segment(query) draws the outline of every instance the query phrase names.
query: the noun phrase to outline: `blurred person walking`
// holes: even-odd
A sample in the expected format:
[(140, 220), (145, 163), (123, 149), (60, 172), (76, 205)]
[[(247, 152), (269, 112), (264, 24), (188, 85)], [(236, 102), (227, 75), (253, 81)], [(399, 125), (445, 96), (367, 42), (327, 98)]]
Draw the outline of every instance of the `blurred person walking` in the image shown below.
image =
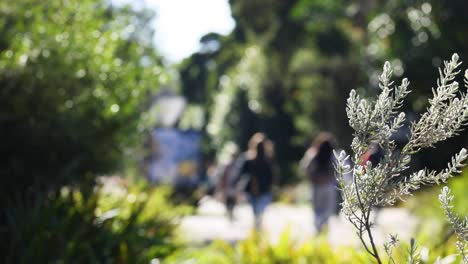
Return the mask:
[(249, 141), (248, 148), (246, 155), (246, 159), (240, 171), (240, 179), (239, 184), (245, 186), (244, 189), (246, 191), (248, 198), (253, 210), (255, 221), (255, 229), (260, 229), (262, 222), (262, 217), (265, 210), (272, 201), (272, 188), (274, 176), (272, 159), (273, 153), (273, 143), (262, 133), (255, 133)]
[(237, 185), (239, 179), (238, 175), (242, 165), (244, 161), (237, 145), (232, 142), (228, 142), (224, 147), (220, 159), (220, 163), (217, 170), (217, 178), (216, 195), (223, 201), (225, 205), (228, 218), (232, 221), (234, 220), (234, 216), (233, 212), (237, 201), (238, 192)]
[(314, 214), (314, 224), (317, 232), (321, 232), (328, 221), (329, 217), (337, 212), (338, 204), (338, 195), (337, 184), (334, 172), (334, 168), (333, 164), (334, 160), (333, 150), (336, 148), (332, 134), (321, 132), (315, 139), (309, 148), (308, 148), (300, 162), (299, 167), (302, 173), (311, 181), (312, 189), (312, 203)]

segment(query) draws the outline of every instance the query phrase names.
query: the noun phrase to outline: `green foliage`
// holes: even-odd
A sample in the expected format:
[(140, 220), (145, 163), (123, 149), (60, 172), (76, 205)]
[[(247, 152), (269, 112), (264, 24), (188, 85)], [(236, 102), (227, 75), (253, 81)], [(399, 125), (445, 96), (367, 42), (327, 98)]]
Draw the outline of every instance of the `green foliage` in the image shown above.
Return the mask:
[[(455, 51), (466, 57), (468, 39), (463, 26), (468, 22), (464, 11), (468, 8), (468, 2), (462, 0), (446, 1), (423, 0), (409, 1), (397, 0), (393, 1), (291, 0), (263, 0), (254, 2), (247, 0), (229, 1), (236, 25), (232, 33), (224, 37), (209, 35), (201, 42), (205, 44), (215, 39), (217, 49), (213, 52), (206, 52), (208, 44), (181, 65), (183, 90), (197, 101), (203, 101), (207, 112), (207, 120), (223, 120), (206, 129), (214, 128), (220, 133), (209, 133), (207, 142), (220, 142), (233, 141), (244, 147), (250, 135), (257, 131), (264, 131), (275, 141), (283, 178), (293, 177), (291, 168), (313, 136), (324, 129), (335, 134), (339, 144), (344, 148), (349, 145), (351, 132), (343, 111), (345, 100), (351, 89), (356, 89), (360, 94), (373, 95), (378, 93), (378, 78), (380, 65), (387, 60), (391, 61), (396, 76), (405, 75), (415, 83), (413, 92), (408, 98), (410, 103), (402, 108), (409, 116), (410, 121), (414, 113), (423, 112), (428, 95), (427, 88), (432, 86), (434, 79), (426, 78), (434, 67), (440, 67), (444, 58)], [(445, 162), (456, 146), (467, 146), (467, 131), (463, 136), (440, 145), (441, 151), (425, 151), (417, 158), (437, 169), (443, 168)], [(260, 56), (249, 65), (255, 65), (249, 72), (251, 81), (245, 87), (238, 87), (231, 81), (237, 78), (240, 59), (249, 63), (247, 53), (253, 46), (258, 47)], [(226, 90), (226, 75), (230, 78), (233, 89)], [(219, 103), (218, 98), (227, 95), (230, 99)], [(222, 115), (212, 109), (221, 109)]]
[[(445, 169), (439, 172), (422, 169), (409, 175), (405, 175), (413, 155), (417, 153), (422, 149), (432, 147), (437, 143), (458, 135), (468, 120), (468, 96), (459, 89), (459, 83), (453, 80), (461, 71), (457, 69), (461, 64), (459, 57), (455, 52), (449, 61), (444, 61), (444, 69), (439, 68), (439, 77), (437, 81), (437, 87), (432, 89), (434, 98), (429, 99), (429, 105), (426, 112), (422, 114), (418, 121), (411, 124), (409, 137), (408, 141), (401, 150), (397, 150), (395, 140), (391, 138), (403, 125), (406, 117), (404, 112), (399, 112), (407, 94), (409, 83), (408, 79), (404, 78), (400, 85), (395, 85), (391, 78), (393, 70), (389, 62), (384, 63), (383, 71), (379, 78), (380, 95), (375, 99), (363, 99), (352, 90), (348, 99), (346, 111), (348, 116), (350, 126), (354, 129), (354, 138), (351, 147), (354, 153), (351, 159), (355, 165), (351, 168), (345, 161), (349, 158), (343, 150), (340, 154), (335, 153), (337, 159), (336, 168), (340, 189), (343, 196), (342, 211), (349, 222), (353, 224), (364, 247), (369, 254), (374, 257), (377, 263), (383, 263), (374, 240), (371, 228), (374, 223), (370, 216), (371, 211), (377, 206), (383, 206), (392, 205), (404, 195), (408, 195), (426, 185), (434, 185), (446, 182), (450, 178), (461, 171), (468, 157), (466, 148), (462, 148), (459, 153), (455, 154)], [(382, 149), (382, 157), (377, 164), (367, 161), (364, 165), (363, 160), (364, 153), (375, 144)], [(443, 188), (445, 196), (440, 196), (447, 216), (452, 223), (459, 223), (450, 211), (449, 201), (454, 197), (448, 197), (448, 189)], [(419, 263), (419, 257), (416, 250), (414, 240), (412, 240), (409, 252), (409, 263)], [(384, 243), (384, 250), (393, 261), (392, 251), (397, 242), (396, 236), (392, 236), (390, 242)], [(343, 174), (352, 173), (354, 180), (350, 183), (345, 182)], [(465, 71), (465, 86), (468, 87), (468, 71)], [(366, 236), (369, 240), (365, 241)]]
[(136, 141), (138, 128), (143, 129), (140, 118), (149, 95), (166, 79), (159, 58), (154, 49), (143, 41), (142, 35), (147, 34), (148, 12), (136, 12), (129, 8), (115, 8), (100, 0), (57, 0), (49, 1), (19, 0), (0, 3), (0, 121), (2, 128), (0, 134), (4, 154), (8, 153), (2, 164), (3, 181), (1, 194), (27, 190), (32, 186), (46, 186), (74, 181), (84, 176), (110, 172), (122, 164), (122, 157)]
[(166, 259), (165, 263), (169, 264), (174, 263), (182, 263), (185, 261), (190, 261), (195, 264), (216, 263), (260, 264), (276, 264), (289, 263), (293, 264), (312, 263), (328, 263), (332, 264), (345, 263), (368, 263), (370, 259), (361, 251), (357, 251), (353, 248), (349, 247), (340, 247), (334, 248), (325, 240), (328, 238), (321, 236), (313, 239), (313, 240), (300, 243), (291, 238), (288, 230), (285, 230), (282, 234), (277, 243), (272, 243), (268, 237), (262, 234), (257, 233), (253, 233), (246, 239), (233, 246), (221, 241), (216, 241), (207, 247), (199, 248), (182, 249)]
[[(425, 189), (419, 192), (413, 197), (411, 197), (405, 205), (419, 216), (423, 218), (436, 218), (438, 222), (443, 223), (444, 213), (440, 208), (440, 204), (437, 198), (440, 192), (442, 187), (432, 188)], [(451, 189), (451, 193), (456, 197), (451, 204), (455, 213), (462, 215), (468, 215), (468, 207), (465, 205), (468, 198), (468, 192), (466, 192), (466, 188), (468, 185), (468, 170), (465, 169), (462, 174), (454, 178), (448, 182), (447, 186)], [(424, 201), (424, 206), (420, 206), (420, 201)]]
[[(466, 57), (468, 53), (467, 46), (468, 36), (462, 33), (462, 26), (467, 20), (464, 10), (468, 9), (468, 2), (461, 0), (446, 2), (431, 0), (424, 0), (410, 1), (399, 0), (395, 1), (388, 1), (379, 5), (373, 5), (369, 16), (367, 36), (368, 42), (362, 47), (369, 59), (366, 70), (373, 85), (377, 84), (377, 69), (386, 60), (391, 60), (395, 68), (395, 74), (399, 76), (404, 75), (413, 82), (413, 92), (408, 98), (411, 103), (404, 107), (406, 112), (412, 111), (418, 113), (425, 111), (428, 94), (428, 88), (433, 86), (435, 75), (432, 79), (427, 77), (435, 68), (443, 66), (443, 59), (456, 52), (462, 57)], [(422, 151), (421, 160), (435, 169), (440, 169), (445, 166), (445, 162), (455, 150), (455, 146), (468, 147), (468, 131), (463, 131), (459, 137), (438, 145), (436, 149)]]
[[(274, 243), (264, 234), (255, 233), (251, 233), (247, 239), (240, 241), (233, 245), (223, 241), (215, 241), (206, 246), (199, 246), (183, 248), (180, 249), (165, 259), (162, 263), (169, 264), (175, 264), (189, 262), (195, 264), (205, 264), (214, 263), (229, 264), (233, 263), (242, 264), (279, 264), (328, 263), (332, 264), (343, 263), (371, 263), (372, 259), (364, 250), (346, 246), (333, 246), (328, 243), (326, 236), (319, 236), (303, 242), (298, 242), (291, 238), (288, 230), (284, 230), (278, 242)], [(428, 232), (422, 232), (418, 235), (417, 244), (413, 243), (413, 250), (417, 251), (422, 263), (433, 263), (438, 259), (444, 259), (448, 262), (457, 253), (455, 245), (456, 237), (450, 237), (442, 243), (436, 239), (434, 233), (427, 229)], [(401, 246), (394, 249), (393, 254), (394, 263), (407, 263), (408, 259), (408, 252), (411, 248), (411, 244), (409, 243), (401, 242)], [(387, 261), (390, 259), (383, 258)]]
[[(457, 254), (456, 247), (457, 236), (453, 229), (453, 226), (448, 222), (440, 203), (437, 198), (442, 188), (426, 189), (418, 193), (413, 197), (411, 197), (405, 205), (418, 216), (422, 219), (426, 219), (419, 228), (417, 241), (421, 241), (421, 246), (431, 249), (430, 259), (433, 261), (439, 256), (446, 256), (452, 254)], [(449, 181), (447, 185), (451, 190), (450, 194), (455, 197), (450, 204), (450, 210), (459, 215), (464, 216), (468, 215), (468, 209), (466, 206), (466, 199), (468, 199), (466, 188), (468, 181), (468, 170), (465, 169), (462, 174)], [(421, 206), (421, 201), (423, 201), (424, 206)]]
[(468, 263), (468, 216), (461, 216), (456, 213), (454, 213), (453, 208), (452, 202), (454, 198), (450, 190), (446, 185), (442, 190), (439, 196), (439, 200), (444, 210), (447, 221), (451, 224), (453, 232), (457, 234), (458, 240), (456, 244), (461, 256), (463, 263)]
[(235, 263), (234, 256), (235, 252), (234, 248), (230, 245), (223, 241), (215, 241), (207, 246), (193, 247), (189, 247), (181, 249), (165, 259), (163, 263), (166, 264), (175, 264), (187, 262), (191, 261), (190, 262), (195, 264), (210, 263), (228, 264)]
[[(233, 17), (236, 21), (236, 27), (230, 35), (222, 38), (209, 35), (201, 41), (204, 45), (200, 51), (183, 62), (180, 68), (184, 93), (196, 100), (204, 98), (208, 119), (206, 129), (210, 141), (220, 146), (227, 141), (234, 141), (244, 149), (251, 134), (258, 131), (265, 132), (275, 143), (276, 152), (281, 171), (282, 183), (294, 179), (293, 165), (312, 136), (321, 130), (328, 130), (337, 134), (340, 141), (345, 141), (349, 138), (348, 127), (339, 125), (345, 122), (345, 114), (335, 110), (344, 107), (344, 101), (336, 98), (345, 98), (350, 88), (356, 84), (360, 77), (357, 57), (348, 60), (348, 55), (355, 50), (354, 43), (349, 37), (350, 26), (342, 23), (344, 6), (341, 2), (326, 1), (264, 0), (255, 2), (239, 0), (230, 2)], [(208, 42), (217, 43), (219, 48), (212, 52), (205, 52)]]
[[(455, 237), (449, 237), (441, 243), (438, 239), (439, 237), (435, 234), (433, 229), (428, 228), (418, 234), (416, 239), (412, 239), (409, 241), (397, 241), (398, 246), (394, 247), (391, 255), (392, 255), (393, 262), (386, 256), (382, 257), (384, 263), (437, 263), (437, 259), (444, 259), (449, 263), (454, 263), (453, 261), (457, 253), (455, 245), (456, 239)], [(452, 258), (452, 262), (448, 261)], [(415, 261), (419, 259), (419, 262)]]
[(466, 189), (468, 185), (468, 170), (464, 170), (464, 171), (460, 176), (455, 178), (448, 183), (448, 185), (450, 188), (452, 193), (457, 199), (453, 201), (452, 202), (453, 210), (459, 214), (464, 215), (468, 215), (468, 208), (466, 205), (466, 201), (468, 201), (468, 193)]
[(60, 192), (38, 197), (32, 207), (12, 201), (5, 210), (8, 218), (7, 231), (8, 242), (2, 252), (3, 263), (147, 263), (154, 258), (162, 258), (170, 254), (180, 245), (175, 236), (175, 230), (178, 218), (190, 211), (188, 207), (176, 207), (169, 202), (168, 197), (169, 193), (168, 189), (128, 186), (120, 178), (110, 178), (94, 190), (84, 190), (68, 187), (63, 187)]

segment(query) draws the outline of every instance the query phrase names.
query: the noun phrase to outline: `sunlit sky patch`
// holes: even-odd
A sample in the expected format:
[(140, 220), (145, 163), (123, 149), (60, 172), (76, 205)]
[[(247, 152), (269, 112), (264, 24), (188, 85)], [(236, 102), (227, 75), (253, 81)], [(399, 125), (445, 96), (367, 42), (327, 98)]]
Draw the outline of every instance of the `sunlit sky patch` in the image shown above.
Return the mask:
[(210, 32), (216, 32), (222, 34), (227, 34), (234, 28), (234, 22), (231, 16), (228, 0), (145, 0), (146, 5), (150, 8), (156, 10), (155, 31), (155, 43), (158, 49), (169, 62), (177, 62), (193, 53), (197, 51), (199, 47), (199, 39), (204, 35)]

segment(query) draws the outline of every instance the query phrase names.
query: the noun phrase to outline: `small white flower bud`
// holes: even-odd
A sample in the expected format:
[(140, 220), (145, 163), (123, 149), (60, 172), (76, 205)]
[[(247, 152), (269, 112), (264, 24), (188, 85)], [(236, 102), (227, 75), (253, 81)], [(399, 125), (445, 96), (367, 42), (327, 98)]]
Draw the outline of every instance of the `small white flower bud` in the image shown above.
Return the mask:
[(391, 65), (389, 61), (386, 61), (384, 65), (384, 69), (383, 69), (385, 73), (389, 72), (391, 67)]
[(460, 152), (460, 156), (462, 156), (462, 157), (467, 155), (467, 150), (464, 148), (462, 148)]
[(420, 170), (417, 174), (417, 178), (420, 179), (422, 179), (424, 177), (425, 173), (425, 171), (424, 170)]
[(402, 82), (402, 86), (408, 86), (409, 84), (409, 82), (407, 78), (403, 78)]
[(452, 62), (457, 63), (459, 58), (458, 54), (456, 53), (455, 52), (452, 56)]
[(444, 186), (442, 192), (447, 193), (449, 192), (449, 188), (446, 186)]

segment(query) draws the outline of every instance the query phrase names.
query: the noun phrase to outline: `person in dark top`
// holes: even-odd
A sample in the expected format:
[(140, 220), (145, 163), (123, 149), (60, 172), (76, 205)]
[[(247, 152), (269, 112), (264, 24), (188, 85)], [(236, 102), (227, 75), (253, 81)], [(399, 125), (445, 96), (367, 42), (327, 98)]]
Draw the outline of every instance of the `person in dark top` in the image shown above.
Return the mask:
[(227, 214), (228, 217), (231, 222), (234, 220), (234, 208), (237, 202), (237, 198), (238, 192), (236, 184), (237, 179), (236, 178), (243, 163), (242, 162), (241, 154), (236, 144), (232, 142), (226, 143), (220, 163), (217, 169), (217, 190), (216, 192), (218, 197), (219, 197), (224, 201)]
[(272, 157), (272, 143), (263, 133), (255, 133), (249, 141), (249, 148), (246, 154), (246, 159), (240, 171), (241, 179), (245, 186), (244, 189), (247, 194), (248, 198), (253, 210), (255, 221), (255, 228), (259, 229), (261, 225), (263, 213), (272, 200), (271, 192), (273, 183), (273, 168), (271, 159)]
[(322, 132), (316, 138), (313, 143), (308, 149), (299, 163), (302, 173), (308, 177), (312, 185), (312, 200), (314, 215), (314, 224), (317, 232), (321, 232), (327, 224), (330, 217), (337, 212), (338, 202), (338, 191), (336, 187), (336, 180), (334, 176), (334, 166), (333, 168), (334, 159), (333, 150), (336, 149), (333, 137), (330, 133)]

